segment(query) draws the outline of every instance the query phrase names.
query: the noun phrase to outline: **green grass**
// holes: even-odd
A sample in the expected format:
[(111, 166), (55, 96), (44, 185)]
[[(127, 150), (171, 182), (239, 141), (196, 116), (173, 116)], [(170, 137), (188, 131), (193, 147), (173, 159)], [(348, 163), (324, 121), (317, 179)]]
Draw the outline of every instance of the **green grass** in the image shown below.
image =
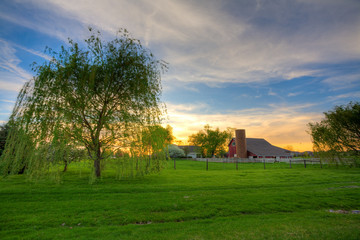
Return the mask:
[(182, 160), (177, 162), (177, 170), (172, 169), (173, 161), (168, 162), (169, 167), (160, 173), (131, 180), (115, 180), (112, 170), (104, 170), (102, 179), (93, 184), (89, 184), (89, 171), (80, 164), (72, 164), (62, 178), (62, 183), (58, 184), (43, 180), (29, 182), (22, 176), (11, 176), (0, 181), (0, 239), (360, 239), (360, 215), (332, 213), (328, 209), (360, 210), (360, 169), (327, 167), (321, 169), (319, 165), (307, 165), (306, 170), (302, 164), (293, 164), (292, 169), (285, 163), (267, 164), (264, 171), (262, 163), (239, 164), (239, 171), (235, 170), (235, 164), (209, 163), (209, 171), (205, 170), (205, 163)]

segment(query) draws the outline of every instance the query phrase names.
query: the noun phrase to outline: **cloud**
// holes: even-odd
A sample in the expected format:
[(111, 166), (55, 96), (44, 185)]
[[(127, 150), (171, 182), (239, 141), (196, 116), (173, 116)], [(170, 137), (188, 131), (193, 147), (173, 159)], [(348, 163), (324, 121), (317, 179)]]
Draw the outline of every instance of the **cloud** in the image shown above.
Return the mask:
[(166, 104), (168, 109), (171, 109), (176, 111), (177, 112), (198, 113), (196, 112), (207, 112), (210, 108), (210, 106), (208, 104), (199, 102), (198, 103), (190, 104), (176, 104), (168, 103)]
[(21, 60), (16, 56), (17, 52), (16, 48), (19, 48), (35, 55), (47, 59), (50, 57), (44, 54), (43, 54), (31, 49), (15, 44), (6, 41), (0, 38), (0, 90), (18, 92), (20, 91), (24, 83), (30, 80), (33, 76), (27, 71), (20, 66)]
[(332, 88), (332, 90), (352, 89), (356, 88), (360, 88), (360, 73), (347, 73), (345, 72), (339, 76), (339, 75), (326, 78), (323, 82), (324, 83)]
[(293, 97), (303, 94), (303, 92), (290, 92), (290, 94), (289, 92), (287, 96), (289, 97)]
[(1, 39), (0, 40), (0, 70), (2, 74), (0, 80), (8, 77), (7, 73), (17, 76), (18, 81), (20, 78), (22, 81), (26, 81), (30, 79), (32, 76), (26, 71), (23, 68), (19, 67), (21, 60), (15, 55), (16, 51), (9, 43)]
[(271, 96), (278, 96), (278, 94), (276, 93), (270, 88), (268, 92), (268, 95)]
[(26, 70), (19, 66), (21, 61), (17, 55), (17, 49), (20, 49), (30, 53), (36, 56), (42, 57), (46, 60), (50, 60), (52, 58), (47, 55), (32, 49), (16, 44), (6, 41), (0, 38), (0, 89), (2, 90), (19, 92), (25, 82), (30, 80), (33, 76)]
[[(21, 89), (23, 85), (24, 84), (19, 83), (15, 83), (8, 81), (5, 80), (5, 81), (0, 80), (0, 90), (11, 91), (19, 92)], [(11, 80), (16, 79), (16, 76), (12, 76), (15, 77)]]
[(0, 102), (12, 103), (13, 104), (16, 102), (12, 100), (3, 99), (0, 99)]
[(184, 82), (177, 80), (178, 76), (173, 76), (170, 78), (167, 76), (166, 76), (162, 79), (162, 83), (163, 91), (166, 92), (173, 92), (171, 91), (180, 92), (186, 90), (186, 91), (190, 91), (195, 93), (199, 93), (201, 91), (191, 83)]
[(16, 49), (12, 47), (12, 45), (4, 40), (0, 39), (0, 90), (19, 92), (25, 82), (29, 80), (32, 76), (25, 70), (18, 65), (22, 62), (16, 55)]
[(18, 44), (11, 44), (14, 46), (25, 51), (30, 53), (34, 55), (42, 58), (48, 61), (52, 60), (52, 57), (48, 55), (38, 51), (31, 49), (25, 47)]
[[(268, 81), (269, 78), (288, 79), (312, 75), (317, 71), (303, 66), (313, 63), (346, 61), (350, 58), (359, 60), (360, 48), (360, 29), (358, 28), (360, 4), (355, 1), (340, 2), (314, 1), (304, 1), (284, 2), (276, 4), (260, 1), (253, 2), (243, 1), (168, 1), (164, 0), (150, 1), (141, 0), (137, 1), (85, 1), (55, 0), (49, 1), (37, 0), (30, 3), (47, 12), (56, 14), (48, 21), (55, 26), (50, 28), (47, 23), (27, 23), (29, 27), (62, 38), (66, 34), (65, 25), (71, 20), (76, 20), (78, 24), (70, 23), (77, 31), (80, 26), (93, 25), (111, 34), (119, 27), (127, 27), (135, 37), (140, 39), (155, 52), (157, 56), (169, 61), (173, 70), (168, 74), (175, 75), (180, 82), (201, 82), (218, 86), (225, 82), (246, 83)], [(53, 27), (61, 31), (52, 32)], [(55, 16), (63, 21), (57, 22)]]
[(3, 116), (9, 117), (9, 116), (11, 113), (15, 104), (15, 102), (9, 101), (1, 101), (4, 103), (0, 103), (0, 115)]
[(331, 101), (336, 101), (342, 99), (350, 99), (359, 100), (360, 98), (360, 91), (354, 91), (356, 92), (345, 93), (347, 94), (342, 94), (334, 96), (330, 96), (327, 98)]
[(4, 20), (35, 31), (55, 38), (67, 43), (67, 39), (70, 37), (76, 39), (76, 40), (83, 39), (87, 31), (84, 25), (69, 14), (68, 11), (61, 11), (60, 6), (55, 6), (50, 1), (38, 0), (25, 0), (23, 1), (16, 0), (12, 1), (3, 1), (7, 4), (2, 5), (0, 9), (0, 19)]

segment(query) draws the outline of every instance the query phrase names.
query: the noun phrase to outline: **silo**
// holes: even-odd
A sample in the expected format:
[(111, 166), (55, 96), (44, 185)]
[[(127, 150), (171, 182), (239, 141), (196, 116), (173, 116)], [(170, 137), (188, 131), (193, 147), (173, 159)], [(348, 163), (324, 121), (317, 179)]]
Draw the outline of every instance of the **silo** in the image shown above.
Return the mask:
[(247, 151), (246, 140), (245, 129), (237, 129), (235, 132), (236, 151), (237, 157), (242, 158), (247, 158)]

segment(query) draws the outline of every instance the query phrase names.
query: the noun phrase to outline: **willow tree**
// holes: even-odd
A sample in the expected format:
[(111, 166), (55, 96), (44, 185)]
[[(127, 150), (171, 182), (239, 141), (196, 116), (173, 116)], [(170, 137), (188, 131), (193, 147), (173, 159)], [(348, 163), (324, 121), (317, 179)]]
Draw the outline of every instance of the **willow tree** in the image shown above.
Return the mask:
[(170, 145), (174, 138), (172, 133), (172, 129), (169, 125), (165, 128), (159, 125), (152, 125), (154, 126), (150, 126), (142, 131), (141, 138), (141, 144), (143, 148), (143, 152), (149, 153), (147, 154), (150, 155), (160, 155), (164, 153), (165, 153), (166, 156), (168, 144), (169, 145)]
[[(136, 156), (142, 155), (144, 161), (146, 158), (145, 172), (152, 171), (158, 171), (166, 165), (163, 159), (169, 159), (168, 152), (168, 146), (174, 138), (172, 134), (172, 129), (169, 125), (165, 128), (159, 125), (152, 125), (143, 129), (139, 135), (139, 140), (134, 142), (137, 146), (131, 148), (132, 152), (137, 151)], [(138, 158), (135, 160), (138, 161)]]
[(340, 161), (344, 156), (353, 158), (355, 161), (359, 159), (360, 155), (360, 103), (356, 102), (351, 102), (345, 106), (336, 106), (332, 111), (324, 112), (325, 118), (319, 122), (308, 124), (309, 128), (309, 132), (312, 138), (315, 152), (319, 153), (323, 157), (329, 160), (332, 160), (336, 162)]
[(0, 157), (5, 147), (6, 140), (8, 133), (9, 129), (9, 125), (7, 124), (5, 124), (0, 126)]
[[(26, 167), (30, 171), (39, 170), (53, 162), (63, 161), (64, 155), (64, 149), (85, 149), (88, 155), (93, 161), (94, 170), (97, 177), (101, 175), (101, 163), (109, 149), (136, 132), (144, 126), (159, 124), (164, 107), (160, 101), (161, 87), (161, 75), (167, 66), (164, 62), (156, 59), (150, 51), (142, 46), (139, 40), (133, 39), (126, 30), (120, 30), (113, 41), (104, 41), (99, 31), (94, 31), (90, 28), (90, 36), (82, 45), (70, 40), (67, 47), (62, 46), (60, 52), (49, 50), (52, 60), (34, 68), (35, 77), (25, 84), (18, 96), (16, 104), (9, 122), (11, 130), (1, 163), (2, 172), (15, 172), (21, 167)], [(19, 146), (23, 146), (24, 151), (19, 152)]]

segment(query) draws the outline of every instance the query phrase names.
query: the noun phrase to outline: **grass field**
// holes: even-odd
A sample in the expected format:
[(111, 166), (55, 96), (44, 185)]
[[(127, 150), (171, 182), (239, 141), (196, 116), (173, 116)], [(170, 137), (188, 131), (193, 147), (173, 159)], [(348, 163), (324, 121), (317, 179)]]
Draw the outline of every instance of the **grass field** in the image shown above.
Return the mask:
[(113, 171), (104, 171), (102, 179), (89, 185), (89, 175), (82, 165), (70, 165), (67, 173), (63, 176), (61, 185), (47, 181), (28, 182), (23, 176), (11, 176), (0, 181), (0, 239), (188, 239), (360, 239), (360, 214), (345, 214), (332, 212), (328, 210), (360, 210), (360, 169), (327, 167), (321, 169), (319, 165), (308, 165), (306, 170), (302, 164), (294, 165), (290, 170), (288, 165), (282, 163), (268, 164), (264, 171), (262, 163), (239, 164), (239, 170), (235, 171), (235, 164), (209, 163), (209, 171), (205, 171), (205, 163), (182, 160), (177, 162), (177, 170), (172, 169), (173, 162), (168, 163), (169, 167), (160, 173), (131, 180), (115, 180)]

